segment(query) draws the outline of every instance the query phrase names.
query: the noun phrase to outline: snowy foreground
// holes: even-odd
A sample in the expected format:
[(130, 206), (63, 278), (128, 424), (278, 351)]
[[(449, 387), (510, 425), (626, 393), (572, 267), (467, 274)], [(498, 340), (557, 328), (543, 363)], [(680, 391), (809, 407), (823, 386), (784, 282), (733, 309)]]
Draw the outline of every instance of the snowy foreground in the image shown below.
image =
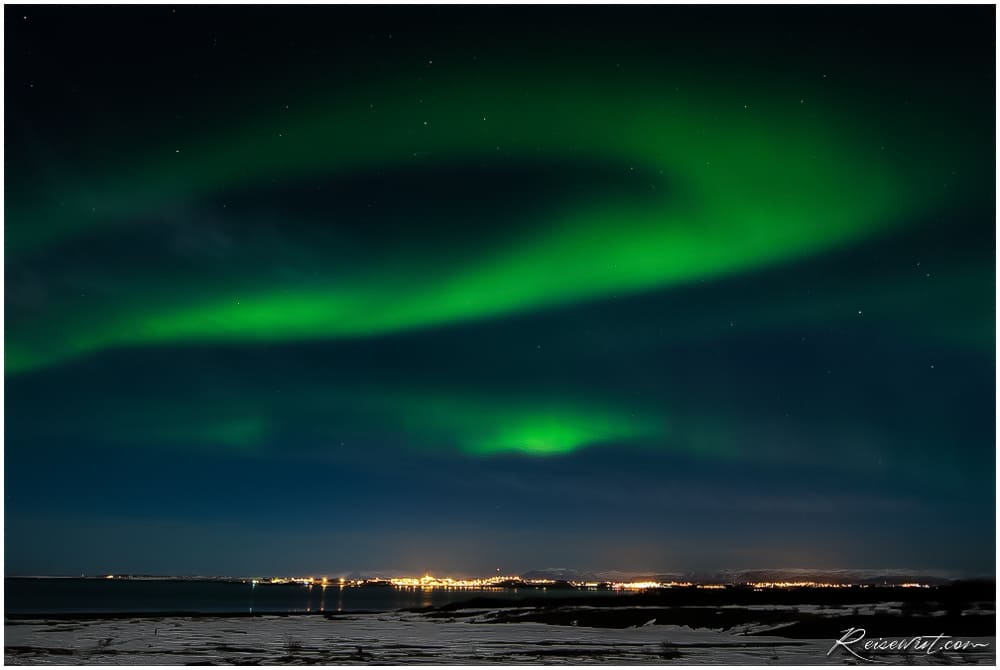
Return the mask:
[[(575, 664), (828, 664), (863, 663), (839, 650), (827, 657), (833, 640), (799, 640), (770, 636), (746, 636), (743, 630), (722, 631), (662, 625), (617, 629), (525, 623), (491, 624), (474, 615), (456, 619), (429, 618), (419, 613), (344, 614), (331, 619), (322, 616), (202, 617), (172, 617), (78, 620), (7, 620), (5, 626), (5, 664), (140, 664), (144, 665), (223, 664)], [(992, 638), (989, 654), (896, 657), (890, 661), (926, 664), (994, 663)]]

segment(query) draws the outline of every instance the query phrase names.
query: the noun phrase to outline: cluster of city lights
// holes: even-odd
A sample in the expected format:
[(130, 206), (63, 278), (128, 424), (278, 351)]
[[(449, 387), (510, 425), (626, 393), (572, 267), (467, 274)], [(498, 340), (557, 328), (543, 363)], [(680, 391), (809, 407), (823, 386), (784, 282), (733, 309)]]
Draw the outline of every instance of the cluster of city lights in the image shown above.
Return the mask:
[[(808, 581), (778, 581), (776, 582), (754, 582), (747, 585), (757, 589), (810, 588), (840, 588), (869, 587), (873, 585), (869, 584), (836, 583)], [(897, 586), (903, 588), (930, 588), (930, 584), (925, 584), (914, 582), (894, 584), (887, 584), (884, 586)]]
[[(762, 581), (737, 584), (713, 583), (699, 583), (688, 581), (655, 581), (651, 580), (635, 581), (560, 581), (549, 579), (498, 575), (479, 578), (441, 578), (426, 574), (421, 577), (405, 577), (349, 579), (344, 578), (288, 577), (282, 576), (232, 580), (254, 585), (263, 584), (296, 584), (310, 587), (319, 586), (325, 588), (329, 586), (348, 587), (379, 586), (409, 589), (492, 589), (524, 587), (545, 588), (552, 585), (563, 584), (579, 589), (623, 591), (641, 591), (653, 589), (690, 588), (716, 590), (738, 587), (751, 588), (755, 590), (772, 589), (872, 587), (872, 584), (860, 584), (807, 581)], [(929, 584), (914, 582), (896, 584), (883, 584), (883, 586), (895, 586), (903, 588), (930, 588)], [(108, 574), (104, 579), (158, 579), (148, 576), (114, 575)]]
[[(642, 590), (658, 588), (689, 587), (694, 585), (690, 582), (676, 582), (636, 581), (634, 582), (613, 582), (607, 583), (607, 587), (613, 590)], [(586, 585), (596, 587), (601, 585), (598, 583), (589, 583)]]
[(463, 579), (455, 579), (450, 577), (438, 578), (428, 574), (418, 578), (410, 577), (391, 578), (387, 581), (393, 586), (407, 588), (441, 588), (452, 589), (475, 588), (495, 588), (505, 586), (512, 583), (520, 583), (533, 586), (555, 583), (552, 580), (525, 580), (518, 576), (504, 576), (500, 575), (483, 578)]
[(805, 581), (779, 581), (775, 582), (754, 582), (747, 585), (757, 589), (790, 588), (844, 588), (852, 586), (852, 584), (844, 583), (836, 583)]
[[(298, 584), (306, 586), (310, 586), (319, 585), (325, 587), (332, 585), (344, 586), (347, 585), (360, 585), (364, 583), (364, 580), (355, 580), (349, 581), (343, 578), (340, 578), (332, 581), (326, 577), (321, 578), (307, 577), (272, 577), (264, 579), (253, 579), (249, 580), (254, 586), (261, 583), (274, 584)], [(242, 580), (245, 584), (248, 580)]]
[[(318, 582), (317, 580), (311, 577), (274, 577), (266, 581), (272, 584), (290, 584), (295, 583), (305, 585), (312, 585)], [(321, 580), (325, 582), (327, 580)]]
[[(544, 587), (558, 583), (552, 579), (528, 579), (517, 576), (506, 576), (500, 575), (481, 578), (467, 578), (437, 577), (426, 574), (420, 577), (375, 578), (346, 580), (342, 578), (331, 582), (326, 578), (318, 579), (310, 577), (276, 577), (265, 580), (253, 580), (274, 584), (330, 585), (347, 586), (387, 586), (410, 589), (479, 589), (504, 588), (513, 586)], [(688, 581), (671, 581), (663, 582), (650, 580), (625, 582), (615, 581), (605, 582), (572, 580), (564, 583), (579, 589), (625, 591), (640, 591), (652, 589), (681, 588), (694, 588), (708, 590), (728, 589), (731, 585), (719, 583), (696, 583)], [(754, 582), (745, 585), (757, 589), (781, 589), (811, 587), (842, 588), (853, 586), (849, 584), (805, 581), (778, 581), (774, 582)], [(913, 583), (899, 585), (906, 587), (922, 587), (927, 585)]]

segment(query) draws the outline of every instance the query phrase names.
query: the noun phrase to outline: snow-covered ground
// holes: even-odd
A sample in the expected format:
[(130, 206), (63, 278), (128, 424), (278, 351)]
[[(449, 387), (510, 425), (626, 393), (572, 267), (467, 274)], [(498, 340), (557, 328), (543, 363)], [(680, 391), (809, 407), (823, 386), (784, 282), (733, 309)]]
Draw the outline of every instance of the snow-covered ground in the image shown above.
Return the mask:
[[(539, 663), (666, 664), (829, 664), (862, 663), (840, 652), (827, 656), (833, 640), (798, 640), (674, 626), (649, 625), (625, 629), (592, 628), (534, 623), (500, 624), (480, 623), (480, 616), (444, 619), (409, 613), (343, 615), (329, 620), (321, 616), (265, 616), (252, 618), (174, 617), (91, 620), (7, 620), (5, 626), (5, 664), (372, 664), (535, 664)], [(995, 658), (993, 639), (987, 654), (950, 655), (948, 659), (913, 655), (909, 663), (993, 663)], [(903, 656), (891, 660), (904, 663)]]

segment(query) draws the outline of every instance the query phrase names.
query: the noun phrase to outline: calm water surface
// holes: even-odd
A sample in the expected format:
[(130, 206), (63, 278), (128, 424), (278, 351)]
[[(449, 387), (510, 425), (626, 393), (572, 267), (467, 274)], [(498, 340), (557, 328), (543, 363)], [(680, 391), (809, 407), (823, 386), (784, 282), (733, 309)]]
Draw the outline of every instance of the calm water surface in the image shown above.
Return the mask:
[(576, 595), (595, 595), (591, 592), (557, 589), (527, 588), (443, 590), (399, 589), (391, 587), (307, 586), (296, 584), (262, 584), (191, 581), (143, 581), (70, 578), (64, 579), (37, 579), (5, 578), (5, 615), (30, 614), (181, 612), (219, 613), (224, 612), (318, 612), (383, 611), (432, 605), (437, 606), (478, 597), (516, 599), (530, 597), (572, 597)]

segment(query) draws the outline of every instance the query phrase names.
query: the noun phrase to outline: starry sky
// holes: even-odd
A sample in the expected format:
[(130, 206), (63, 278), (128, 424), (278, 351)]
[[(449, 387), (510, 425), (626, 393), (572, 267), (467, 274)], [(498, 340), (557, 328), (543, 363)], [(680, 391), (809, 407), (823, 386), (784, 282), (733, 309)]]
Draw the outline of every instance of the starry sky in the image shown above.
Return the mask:
[(595, 570), (676, 571), (766, 567), (903, 568), (992, 575), (995, 555), (994, 7), (588, 7), (6, 6), (5, 159), (5, 557), (7, 574), (153, 573), (260, 574), (436, 571), (466, 574), (559, 567)]

